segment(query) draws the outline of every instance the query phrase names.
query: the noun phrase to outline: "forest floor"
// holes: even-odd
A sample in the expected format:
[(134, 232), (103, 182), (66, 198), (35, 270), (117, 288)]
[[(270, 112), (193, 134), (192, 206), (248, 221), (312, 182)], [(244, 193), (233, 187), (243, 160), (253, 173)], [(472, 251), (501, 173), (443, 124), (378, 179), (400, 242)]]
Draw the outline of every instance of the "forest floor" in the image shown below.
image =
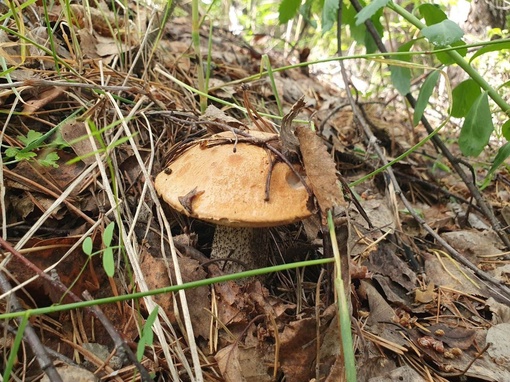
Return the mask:
[[(334, 164), (333, 176), (343, 179), (344, 200), (334, 199), (337, 225), (348, 229), (340, 246), (344, 265), (348, 265), (347, 286), (358, 381), (510, 381), (510, 311), (508, 237), (510, 194), (510, 175), (502, 168), (478, 196), (473, 195), (473, 185), (484, 179), (489, 167), (487, 158), (467, 163), (456, 146), (453, 121), (441, 133), (391, 165), (391, 171), (373, 172), (406, 152), (429, 135), (423, 123), (414, 128), (402, 100), (355, 99), (355, 110), (344, 92), (317, 79), (305, 66), (278, 70), (288, 64), (279, 53), (268, 53), (273, 74), (267, 75), (263, 54), (269, 37), (260, 37), (253, 46), (224, 30), (203, 26), (200, 32), (201, 61), (193, 50), (190, 18), (171, 17), (161, 35), (130, 33), (132, 27), (147, 24), (151, 16), (139, 9), (132, 20), (115, 16), (112, 10), (89, 8), (76, 4), (70, 7), (77, 20), (65, 19), (66, 11), (55, 7), (48, 14), (55, 32), (51, 39), (42, 23), (43, 8), (31, 4), (23, 22), (30, 40), (23, 46), (19, 38), (0, 29), (0, 44), (5, 70), (0, 77), (2, 120), (2, 263), (0, 300), (2, 372), (13, 381), (39, 380), (46, 372), (54, 382), (56, 372), (66, 381), (77, 378), (73, 371), (85, 380), (133, 381), (137, 380), (276, 381), (343, 381), (344, 370), (332, 263), (318, 265), (312, 262), (332, 255), (325, 223), (321, 181), (310, 181), (317, 203), (300, 222), (262, 229), (270, 233), (269, 249), (260, 246), (261, 257), (268, 256), (271, 266), (310, 260), (310, 266), (286, 269), (242, 282), (231, 280), (186, 290), (149, 296), (136, 294), (225, 274), (221, 261), (209, 261), (215, 226), (171, 210), (154, 189), (154, 179), (186, 147), (222, 131), (274, 130), (275, 126), (293, 131), (281, 118), (296, 110), (295, 125), (313, 123), (320, 142), (304, 172)], [(193, 89), (200, 88), (199, 67), (210, 67), (207, 97)], [(182, 195), (190, 213), (201, 190)], [(451, 164), (437, 142), (445, 142), (453, 160)], [(118, 26), (114, 37), (106, 20)], [(23, 33), (13, 20), (9, 30)], [(282, 134), (285, 148), (294, 140)], [(92, 299), (88, 306), (71, 304)], [(149, 314), (158, 305), (158, 318)], [(25, 329), (24, 341), (16, 334)], [(303, 96), (304, 107), (295, 106)], [(431, 119), (432, 129), (441, 123)]]

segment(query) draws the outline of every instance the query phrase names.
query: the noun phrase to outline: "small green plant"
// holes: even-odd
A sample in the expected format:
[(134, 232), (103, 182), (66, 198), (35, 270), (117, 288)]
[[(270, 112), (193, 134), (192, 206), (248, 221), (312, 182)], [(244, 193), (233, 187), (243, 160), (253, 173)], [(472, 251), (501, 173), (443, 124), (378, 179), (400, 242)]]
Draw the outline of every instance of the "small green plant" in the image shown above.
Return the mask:
[[(54, 150), (70, 146), (62, 138), (59, 133), (61, 127), (65, 124), (74, 119), (83, 109), (78, 109), (69, 116), (43, 134), (33, 130), (29, 130), (26, 136), (21, 135), (17, 136), (18, 140), (25, 146), (21, 148), (17, 147), (7, 147), (4, 153), (5, 157), (4, 164), (12, 164), (17, 162), (34, 160), (38, 163), (44, 166), (49, 166), (58, 167), (59, 156)], [(3, 75), (0, 72), (0, 77)], [(41, 155), (41, 153), (46, 155)]]
[[(41, 133), (33, 130), (29, 130), (26, 136), (21, 135), (17, 136), (20, 142), (24, 144), (24, 148), (10, 147), (5, 150), (5, 158), (6, 156), (5, 164), (9, 164), (25, 160), (29, 161), (35, 159), (40, 164), (47, 167), (52, 166), (56, 168), (58, 167), (58, 162), (59, 157), (57, 153), (51, 150), (55, 145), (54, 143), (47, 144), (43, 143), (46, 137)], [(50, 150), (44, 157), (38, 159), (38, 152), (43, 148), (49, 148)]]
[(143, 356), (144, 352), (146, 346), (152, 346), (153, 342), (153, 335), (152, 326), (156, 319), (158, 312), (158, 307), (156, 306), (150, 314), (145, 323), (145, 324), (142, 328), (139, 343), (138, 341), (136, 356), (138, 361), (141, 361)]
[(109, 277), (113, 277), (115, 270), (115, 265), (113, 253), (114, 248), (115, 250), (119, 246), (112, 246), (113, 235), (115, 227), (115, 223), (111, 221), (103, 231), (102, 240), (104, 248), (98, 251), (93, 252), (93, 242), (90, 236), (86, 238), (83, 242), (82, 247), (83, 252), (90, 257), (94, 256), (98, 254), (102, 253), (103, 267), (106, 273)]

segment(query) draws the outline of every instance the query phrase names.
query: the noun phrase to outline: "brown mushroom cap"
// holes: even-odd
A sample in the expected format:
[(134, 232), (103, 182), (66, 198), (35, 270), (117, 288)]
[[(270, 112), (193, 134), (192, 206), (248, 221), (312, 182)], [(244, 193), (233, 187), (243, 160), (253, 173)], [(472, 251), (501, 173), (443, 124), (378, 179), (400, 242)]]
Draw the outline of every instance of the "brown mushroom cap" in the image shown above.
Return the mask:
[[(180, 212), (193, 217), (216, 224), (235, 227), (267, 227), (288, 224), (306, 218), (312, 214), (306, 206), (309, 196), (305, 188), (298, 178), (286, 164), (279, 161), (274, 165), (271, 176), (269, 201), (265, 201), (266, 182), (270, 166), (270, 155), (273, 160), (275, 155), (260, 146), (245, 142), (238, 142), (234, 153), (234, 134), (230, 132), (223, 132), (212, 137), (212, 141), (222, 138), (222, 144), (196, 144), (177, 157), (165, 170), (156, 177), (155, 184), (156, 190), (171, 207)], [(256, 132), (257, 138), (268, 138), (276, 135), (267, 133)]]

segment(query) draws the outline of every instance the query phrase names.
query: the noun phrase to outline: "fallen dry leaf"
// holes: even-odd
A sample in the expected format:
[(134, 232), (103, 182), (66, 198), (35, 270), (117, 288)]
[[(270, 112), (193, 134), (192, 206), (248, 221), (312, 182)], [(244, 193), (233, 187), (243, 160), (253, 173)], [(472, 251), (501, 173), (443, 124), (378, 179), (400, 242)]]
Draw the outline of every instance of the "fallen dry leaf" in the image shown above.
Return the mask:
[(73, 120), (63, 125), (60, 130), (62, 138), (67, 142), (76, 154), (86, 164), (90, 164), (96, 162), (95, 155), (90, 155), (102, 147), (96, 137), (93, 138), (96, 144), (96, 149), (94, 149), (90, 141), (89, 134), (84, 122)]
[(379, 245), (376, 251), (370, 252), (369, 261), (365, 264), (370, 272), (387, 276), (394, 282), (404, 288), (406, 293), (414, 290), (417, 284), (417, 278), (415, 273), (410, 268), (408, 264), (403, 259), (396, 255), (391, 246), (387, 245)]
[(272, 381), (272, 375), (269, 374), (271, 364), (267, 364), (267, 353), (261, 347), (254, 347), (244, 348), (237, 344), (233, 344), (225, 347), (218, 352), (215, 357), (225, 382), (268, 382)]
[(464, 350), (472, 346), (475, 340), (476, 332), (475, 330), (462, 327), (451, 327), (443, 323), (439, 323), (427, 327), (427, 334), (437, 340), (440, 340), (446, 344), (451, 348), (459, 348)]
[(282, 143), (283, 148), (288, 152), (292, 153), (297, 154), (298, 150), (299, 144), (298, 140), (295, 135), (294, 130), (292, 127), (292, 123), (302, 109), (305, 107), (304, 96), (302, 96), (292, 107), (290, 111), (283, 117), (281, 125), (280, 135), (280, 139)]
[(510, 306), (497, 302), (494, 298), (490, 297), (486, 302), (486, 304), (489, 308), (493, 315), (492, 320), (491, 320), (493, 324), (510, 323)]
[[(208, 124), (207, 127), (209, 132), (215, 134), (226, 130), (228, 126), (233, 128), (237, 128), (243, 130), (247, 128), (245, 124), (234, 118), (224, 113), (224, 112), (213, 105), (209, 105), (206, 110), (204, 114), (200, 116), (200, 120), (205, 121), (209, 121), (217, 123), (215, 124)], [(221, 124), (227, 126), (225, 128), (216, 124)]]
[(63, 87), (52, 87), (50, 88), (39, 92), (37, 98), (31, 99), (25, 102), (23, 109), (23, 113), (29, 115), (33, 114), (49, 104), (64, 94), (67, 88)]
[[(205, 339), (209, 339), (209, 329), (211, 317), (207, 310), (210, 306), (209, 291), (208, 287), (201, 287), (190, 289), (185, 291), (192, 324), (194, 333), (196, 337), (200, 336)], [(171, 286), (169, 273), (174, 281), (175, 276), (173, 263), (170, 260), (168, 269), (163, 259), (154, 257), (146, 252), (140, 266), (146, 282), (150, 289), (156, 289)], [(182, 279), (184, 283), (198, 280), (206, 278), (206, 273), (200, 265), (198, 261), (187, 257), (180, 257), (179, 263)], [(155, 302), (160, 305), (172, 322), (176, 322), (176, 315), (174, 301), (174, 294), (170, 293), (158, 294), (153, 297)]]
[(332, 210), (336, 206), (346, 207), (336, 174), (336, 168), (335, 164), (321, 139), (310, 129), (304, 126), (297, 126), (296, 133), (298, 138), (304, 166), (308, 181), (311, 187), (321, 209), (323, 216), (326, 216), (328, 210)]
[(313, 369), (311, 366), (316, 357), (317, 325), (315, 318), (305, 318), (300, 320), (292, 322), (285, 326), (284, 330), (280, 335), (280, 363), (287, 380), (295, 382), (308, 382), (312, 376)]
[(367, 322), (370, 325), (374, 325), (380, 322), (392, 322), (395, 315), (394, 309), (390, 306), (377, 289), (373, 286), (371, 282), (367, 281), (362, 281), (360, 287), (363, 287), (365, 293), (368, 300), (369, 305), (370, 309), (370, 313)]
[[(71, 291), (79, 297), (86, 290), (93, 294), (103, 285), (108, 285), (106, 277), (102, 268), (99, 264), (100, 260), (99, 256), (93, 257), (92, 261), (88, 261), (89, 257), (79, 248), (70, 253), (67, 257), (63, 257), (70, 247), (75, 244), (79, 237), (65, 237), (42, 240), (33, 239), (24, 247), (32, 250), (24, 256), (40, 269), (43, 270), (58, 263), (55, 269), (55, 275), (65, 286), (72, 287)], [(40, 278), (37, 278), (25, 287), (37, 301), (45, 301), (47, 297), (53, 302), (59, 302), (63, 293), (55, 289), (54, 286)], [(19, 282), (23, 282), (34, 276), (34, 272), (27, 267), (26, 265), (16, 258), (12, 258), (6, 267), (9, 271)]]

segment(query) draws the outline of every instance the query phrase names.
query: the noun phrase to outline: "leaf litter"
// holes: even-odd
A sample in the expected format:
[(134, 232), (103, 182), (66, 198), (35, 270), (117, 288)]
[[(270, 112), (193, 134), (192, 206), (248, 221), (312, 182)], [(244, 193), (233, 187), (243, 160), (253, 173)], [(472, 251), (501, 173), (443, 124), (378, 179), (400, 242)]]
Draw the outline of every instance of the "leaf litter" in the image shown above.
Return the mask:
[[(57, 50), (56, 57), (49, 56), (48, 28), (33, 18), (24, 19), (39, 47), (31, 43), (26, 56), (22, 55), (20, 39), (1, 31), (11, 76), (0, 80), (4, 90), (0, 98), (4, 119), (2, 187), (3, 272), (15, 294), (2, 282), (1, 313), (10, 312), (7, 296), (19, 300), (24, 309), (46, 307), (91, 295), (94, 300), (224, 275), (220, 265), (208, 260), (214, 227), (175, 213), (159, 203), (151, 183), (173, 154), (192, 141), (226, 129), (245, 129), (279, 122), (260, 124), (258, 118), (279, 115), (271, 83), (266, 76), (241, 89), (238, 81), (260, 72), (262, 46), (251, 45), (215, 26), (212, 42), (211, 93), (218, 98), (203, 114), (194, 95), (161, 73), (168, 74), (190, 86), (197, 86), (197, 62), (191, 47), (190, 17), (172, 17), (152, 55), (136, 31), (151, 17), (150, 9), (131, 9), (133, 20), (117, 16), (104, 2), (95, 7), (70, 6), (75, 16), (91, 11), (92, 17), (75, 17), (83, 22), (62, 24), (64, 10), (56, 6), (49, 8), (48, 20), (58, 25), (51, 38)], [(488, 218), (471, 201), (465, 185), (440, 158), (431, 144), (392, 166), (402, 190), (425, 221), (467, 261), (462, 263), (415, 219), (391, 190), (383, 173), (354, 186), (344, 202), (338, 195), (337, 172), (349, 183), (360, 179), (380, 165), (341, 92), (294, 68), (273, 75), (286, 117), (283, 134), (288, 148), (301, 153), (310, 185), (322, 211), (341, 205), (349, 216), (350, 234), (345, 246), (350, 256), (352, 326), (359, 381), (409, 380), (448, 381), (464, 377), (487, 381), (510, 380), (508, 347), (509, 295), (494, 282), (509, 285), (508, 257)], [(19, 353), (11, 377), (35, 381), (42, 377), (39, 350), (51, 355), (52, 370), (69, 379), (66, 369), (80, 365), (102, 380), (147, 380), (148, 371), (159, 380), (256, 381), (341, 380), (344, 373), (330, 266), (276, 272), (266, 279), (239, 284), (234, 281), (101, 305), (102, 316), (83, 309), (39, 315), (30, 321), (40, 339), (27, 341), (31, 351)], [(326, 253), (317, 215), (301, 223), (272, 229), (272, 263), (279, 264), (320, 257)], [(405, 112), (358, 104), (390, 161), (416, 143)], [(91, 236), (95, 251), (100, 251), (103, 229), (114, 220), (122, 247), (115, 249), (115, 276), (107, 278), (98, 255), (88, 258), (80, 244)], [(483, 193), (503, 222), (508, 205), (508, 174), (502, 169)], [(154, 342), (144, 349), (141, 360), (131, 356), (148, 315), (158, 305), (160, 314), (153, 326)], [(32, 149), (34, 154), (7, 161), (7, 148), (22, 150), (28, 137), (41, 137), (69, 116), (70, 120)], [(6, 319), (1, 323), (5, 333), (0, 349), (5, 360), (10, 354), (17, 323)], [(105, 131), (89, 140), (85, 123), (88, 118)], [(293, 118), (314, 123), (318, 132), (299, 126), (294, 138)], [(278, 53), (270, 53), (273, 67), (287, 64)], [(200, 39), (202, 52), (207, 52), (208, 25)], [(246, 114), (239, 108), (225, 107), (225, 102), (234, 102), (254, 112)], [(30, 4), (33, 15), (44, 15), (42, 7)], [(42, 160), (53, 152), (55, 168)], [(109, 25), (116, 25), (120, 34), (113, 36)], [(425, 130), (418, 125), (417, 134), (424, 138)], [(356, 197), (364, 213), (351, 201)], [(110, 354), (121, 361), (109, 363)], [(49, 278), (35, 270), (47, 270)]]

